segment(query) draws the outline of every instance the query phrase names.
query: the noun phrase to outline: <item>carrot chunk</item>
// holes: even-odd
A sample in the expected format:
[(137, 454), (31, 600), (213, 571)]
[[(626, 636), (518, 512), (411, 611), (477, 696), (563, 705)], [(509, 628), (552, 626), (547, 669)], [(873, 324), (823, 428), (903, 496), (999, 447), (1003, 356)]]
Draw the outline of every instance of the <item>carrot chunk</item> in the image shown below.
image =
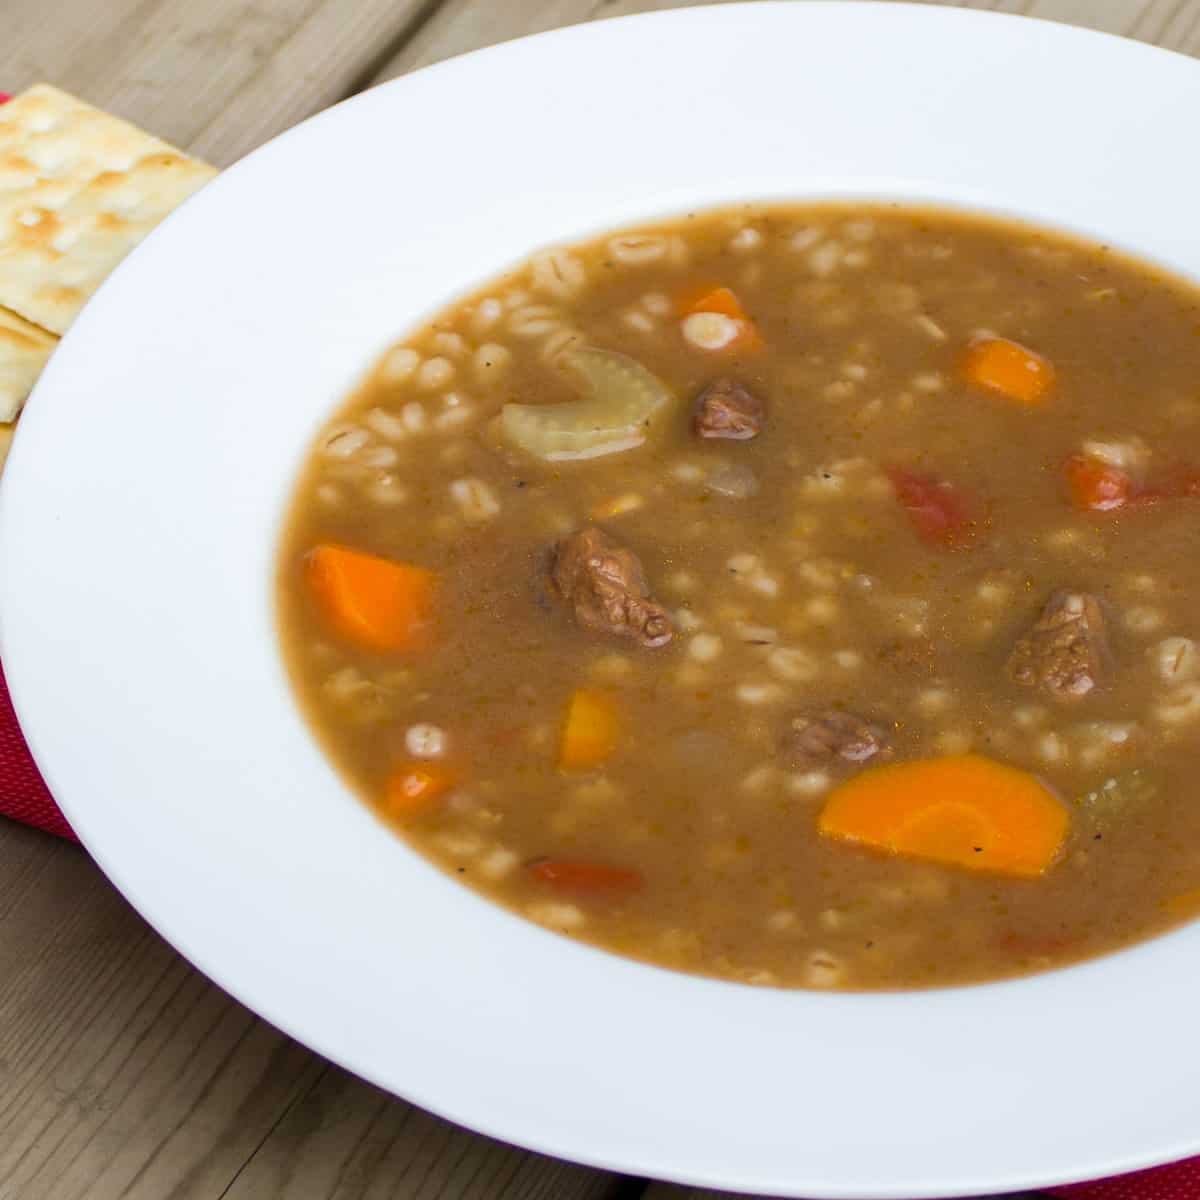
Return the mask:
[(638, 891), (644, 883), (641, 874), (635, 870), (591, 862), (555, 860), (544, 859), (531, 863), (528, 868), (531, 875), (540, 882), (559, 890), (588, 895), (611, 895)]
[(1072, 503), (1078, 509), (1092, 511), (1109, 511), (1123, 507), (1136, 495), (1133, 482), (1127, 473), (1098, 459), (1077, 455), (1068, 459), (1064, 466), (1064, 473)]
[(311, 550), (306, 562), (309, 585), (316, 600), (332, 627), (345, 639), (370, 651), (387, 652), (416, 648), (424, 641), (431, 623), (436, 580), (435, 573), (420, 567), (396, 562), (336, 545), (322, 544)]
[(735, 293), (729, 287), (714, 285), (703, 285), (680, 294), (678, 307), (681, 315), (703, 312), (717, 313), (738, 320), (745, 321), (749, 320)]
[(705, 285), (681, 294), (676, 304), (680, 317), (700, 313), (716, 313), (730, 318), (739, 324), (741, 331), (739, 335), (730, 345), (734, 348), (747, 351), (756, 351), (764, 348), (766, 344), (754, 323), (745, 311), (735, 293), (729, 287)]
[(965, 492), (947, 481), (917, 474), (900, 467), (886, 468), (897, 499), (905, 511), (914, 530), (920, 539), (930, 545), (951, 549), (965, 549), (974, 542), (979, 532), (979, 523), (975, 515), (975, 505)]
[(1015, 341), (997, 337), (977, 337), (969, 344), (964, 361), (964, 374), (969, 382), (1002, 394), (1022, 404), (1032, 405), (1040, 402), (1053, 384), (1055, 373), (1053, 366), (1049, 360)]
[(444, 766), (430, 762), (411, 762), (403, 765), (393, 772), (387, 781), (384, 799), (385, 807), (391, 815), (401, 817), (419, 815), (430, 810), (439, 798), (449, 791), (457, 781), (456, 773)]
[(973, 870), (1022, 877), (1038, 877), (1052, 864), (1066, 836), (1070, 820), (1066, 808), (1045, 785), (1033, 775), (982, 756), (970, 754), (870, 768), (834, 789), (817, 819), (820, 834), (904, 856), (956, 865)]
[(569, 702), (560, 745), (559, 766), (561, 770), (586, 770), (596, 766), (608, 758), (616, 747), (620, 728), (619, 716), (614, 700), (608, 693), (597, 689), (581, 688), (574, 692)]

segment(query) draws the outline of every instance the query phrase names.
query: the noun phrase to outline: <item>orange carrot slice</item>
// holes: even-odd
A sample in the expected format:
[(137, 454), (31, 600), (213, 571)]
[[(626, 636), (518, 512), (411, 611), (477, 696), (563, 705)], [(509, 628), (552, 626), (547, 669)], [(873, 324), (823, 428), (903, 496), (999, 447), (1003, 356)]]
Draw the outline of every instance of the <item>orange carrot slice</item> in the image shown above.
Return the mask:
[(689, 315), (693, 313), (704, 312), (718, 313), (736, 320), (749, 321), (748, 317), (736, 295), (731, 289), (725, 286), (707, 284), (684, 292), (679, 296), (678, 305), (680, 315)]
[(423, 643), (431, 624), (436, 580), (435, 573), (420, 567), (399, 563), (336, 545), (323, 544), (312, 550), (306, 560), (308, 581), (313, 595), (329, 623), (342, 637), (369, 651), (386, 652), (411, 649)]
[(588, 895), (610, 895), (634, 892), (641, 888), (643, 881), (641, 874), (636, 870), (611, 866), (594, 862), (551, 860), (546, 859), (531, 863), (528, 868), (530, 874), (540, 882), (559, 890)]
[(613, 698), (605, 691), (581, 687), (574, 692), (569, 702), (560, 746), (559, 767), (563, 770), (586, 770), (596, 766), (608, 758), (616, 747), (620, 728), (619, 714)]
[(384, 803), (387, 810), (391, 815), (401, 817), (420, 815), (431, 810), (438, 799), (450, 790), (457, 781), (456, 774), (444, 765), (428, 762), (411, 762), (403, 765), (393, 772), (386, 784)]
[(901, 855), (1018, 877), (1040, 877), (1053, 862), (1068, 832), (1069, 818), (1066, 808), (1042, 782), (1031, 774), (978, 755), (971, 754), (876, 767), (865, 771), (834, 789), (819, 816), (818, 829), (823, 835)]
[(971, 341), (964, 360), (964, 373), (969, 382), (1002, 394), (1022, 404), (1031, 405), (1040, 403), (1054, 382), (1055, 371), (1050, 361), (1019, 343), (1004, 338), (980, 336)]
[(741, 332), (730, 344), (731, 348), (747, 351), (756, 351), (764, 348), (766, 344), (754, 323), (744, 310), (735, 293), (729, 287), (706, 285), (681, 293), (676, 304), (680, 317), (700, 313), (714, 313), (726, 316), (739, 323)]

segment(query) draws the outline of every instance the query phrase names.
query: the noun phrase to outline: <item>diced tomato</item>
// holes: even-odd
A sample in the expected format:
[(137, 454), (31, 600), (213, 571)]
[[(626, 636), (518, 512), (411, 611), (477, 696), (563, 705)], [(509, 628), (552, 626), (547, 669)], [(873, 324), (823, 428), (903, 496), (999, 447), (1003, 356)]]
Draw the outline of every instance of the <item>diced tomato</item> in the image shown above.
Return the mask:
[(1108, 512), (1126, 508), (1145, 508), (1168, 500), (1200, 498), (1200, 470), (1186, 465), (1180, 465), (1146, 482), (1139, 482), (1122, 470), (1091, 457), (1075, 456), (1066, 461), (1063, 470), (1071, 500), (1075, 507), (1085, 511)]
[(0, 104), (3, 104), (7, 102), (11, 99), (11, 95), (6, 93), (0, 92)]
[(529, 864), (528, 870), (535, 879), (558, 890), (586, 895), (618, 895), (639, 890), (643, 882), (640, 872), (632, 869), (616, 867), (594, 862), (542, 859)]
[[(1096, 459), (1082, 456), (1075, 456), (1067, 460), (1064, 471), (1073, 504), (1080, 509), (1094, 511), (1111, 511), (1122, 507), (1136, 497), (1132, 479), (1124, 471)], [(1142, 498), (1149, 499), (1151, 492), (1141, 492)]]
[(928, 544), (949, 549), (961, 549), (970, 546), (978, 536), (979, 528), (975, 504), (964, 491), (947, 481), (917, 474), (900, 467), (893, 467), (886, 470), (898, 499), (919, 538)]

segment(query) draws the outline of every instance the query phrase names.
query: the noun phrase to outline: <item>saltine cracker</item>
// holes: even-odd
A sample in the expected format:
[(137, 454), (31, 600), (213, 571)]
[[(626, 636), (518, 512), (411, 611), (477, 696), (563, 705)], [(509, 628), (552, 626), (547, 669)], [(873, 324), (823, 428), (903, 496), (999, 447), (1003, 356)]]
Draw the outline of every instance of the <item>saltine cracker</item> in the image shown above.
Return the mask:
[(57, 338), (5, 309), (0, 308), (0, 422), (11, 422), (15, 420), (34, 384), (58, 342)]
[(164, 217), (217, 173), (214, 168), (187, 156), (162, 141), (47, 84), (37, 84), (0, 107), (0, 304), (44, 329), (61, 334), (109, 272)]

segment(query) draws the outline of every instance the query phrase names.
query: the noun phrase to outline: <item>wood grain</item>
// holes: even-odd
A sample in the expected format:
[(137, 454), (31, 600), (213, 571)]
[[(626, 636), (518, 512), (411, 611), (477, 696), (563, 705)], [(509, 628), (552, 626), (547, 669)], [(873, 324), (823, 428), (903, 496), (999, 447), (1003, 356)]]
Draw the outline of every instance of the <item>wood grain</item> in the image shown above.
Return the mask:
[(227, 1192), (225, 1200), (378, 1200), (388, 1197), (434, 1197), (457, 1200), (614, 1200), (629, 1188), (625, 1180), (520, 1150), (470, 1133), (399, 1101), (331, 1066), (284, 1118)]
[[(492, 0), (445, 0), (437, 11), (378, 73), (377, 83), (421, 66), (503, 40), (596, 19), (698, 5), (696, 0), (521, 0), (515, 3), (496, 3)], [(1188, 53), (1200, 54), (1200, 0), (964, 0), (925, 0), (943, 6), (1002, 11), (1049, 19), (1129, 36)], [(703, 3), (726, 3), (732, 0), (699, 0)]]
[(0, 1200), (298, 1200), (406, 1197), (454, 1200), (611, 1200), (639, 1190), (627, 1180), (541, 1157), (465, 1131), (401, 1102), (317, 1058), (233, 1001), (180, 958), (136, 915), (79, 848), (5, 822), (0, 826)]
[(176, 0), (6, 0), (0, 8), (0, 88), (12, 93), (45, 78), (223, 166), (302, 118), (344, 97), (374, 72), (380, 62), (402, 43), (434, 6), (427, 0)]
[(0, 1063), (0, 1196), (7, 1200), (155, 1200), (218, 1197), (285, 1109), (322, 1068), (311, 1055), (244, 1010), (194, 971), (145, 925), (78, 848), (5, 824), (0, 840)]
[[(1190, 0), (995, 0), (967, 0), (961, 7), (1008, 12), (1057, 21), (1130, 37), (1188, 54), (1200, 54), (1200, 4)], [(947, 6), (956, 6), (953, 0), (927, 0)]]

